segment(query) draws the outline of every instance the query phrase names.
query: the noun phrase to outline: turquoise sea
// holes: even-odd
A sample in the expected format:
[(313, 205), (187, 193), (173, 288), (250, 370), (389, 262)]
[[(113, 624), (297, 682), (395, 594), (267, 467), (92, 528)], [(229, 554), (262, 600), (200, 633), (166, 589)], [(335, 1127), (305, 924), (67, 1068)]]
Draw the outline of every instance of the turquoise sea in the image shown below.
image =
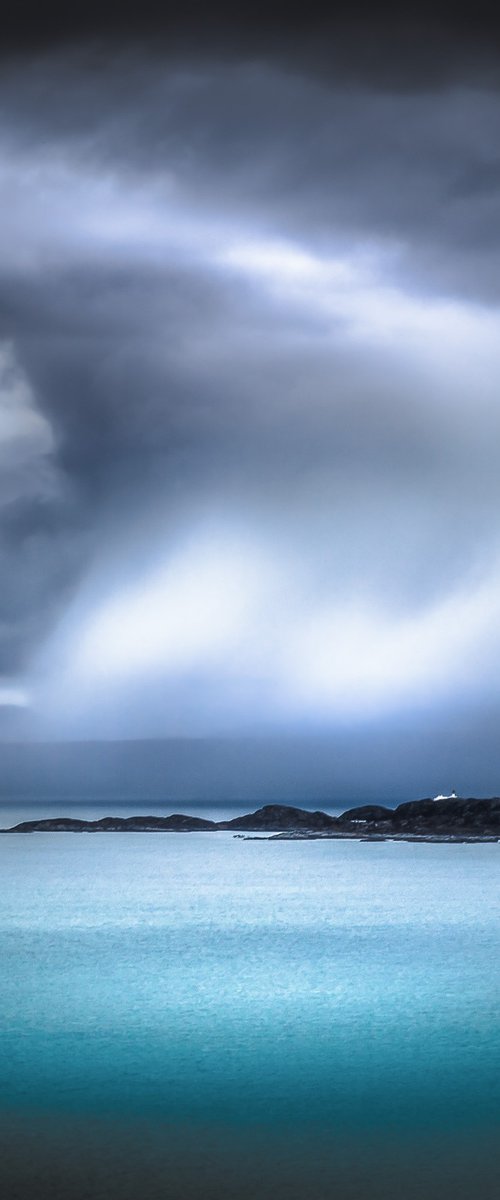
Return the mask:
[(1, 836), (0, 977), (0, 1192), (6, 1200), (31, 1197), (167, 1200), (370, 1200), (417, 1199), (492, 1200), (500, 1195), (500, 893), (500, 845), (429, 845), (322, 841), (302, 842), (245, 841), (228, 833), (190, 834), (42, 834)]

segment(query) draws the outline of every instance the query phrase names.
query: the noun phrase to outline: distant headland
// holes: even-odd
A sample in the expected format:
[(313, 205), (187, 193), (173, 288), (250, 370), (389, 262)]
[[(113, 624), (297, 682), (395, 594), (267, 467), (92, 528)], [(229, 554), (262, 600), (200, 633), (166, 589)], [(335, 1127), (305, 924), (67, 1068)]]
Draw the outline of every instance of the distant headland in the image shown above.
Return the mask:
[(264, 835), (270, 840), (326, 839), (395, 840), (430, 842), (500, 842), (500, 796), (487, 799), (463, 798), (453, 794), (402, 803), (393, 809), (380, 805), (366, 805), (348, 810), (336, 817), (321, 811), (313, 811), (286, 805), (268, 804), (251, 813), (224, 821), (215, 821), (189, 815), (115, 817), (109, 816), (96, 820), (87, 820), (70, 817), (37, 819), (22, 822), (8, 829), (2, 829), (1, 833), (70, 832), (94, 833), (106, 832), (172, 832), (176, 833), (232, 831), (243, 836)]

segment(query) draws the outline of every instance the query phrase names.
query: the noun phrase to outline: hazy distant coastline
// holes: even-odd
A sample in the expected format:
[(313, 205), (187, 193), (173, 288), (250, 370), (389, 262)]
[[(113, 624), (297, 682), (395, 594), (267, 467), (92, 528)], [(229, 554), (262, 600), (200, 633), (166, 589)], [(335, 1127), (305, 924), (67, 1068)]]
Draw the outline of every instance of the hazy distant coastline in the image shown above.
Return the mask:
[(223, 821), (215, 821), (192, 815), (148, 816), (135, 815), (130, 817), (108, 816), (94, 821), (70, 817), (43, 818), (21, 822), (0, 832), (5, 833), (68, 832), (174, 832), (179, 833), (232, 831), (243, 835), (263, 834), (272, 840), (318, 839), (406, 840), (429, 842), (500, 842), (500, 796), (486, 799), (458, 797), (454, 795), (433, 799), (429, 798), (403, 803), (393, 809), (380, 805), (366, 805), (348, 810), (336, 817), (320, 810), (312, 811), (287, 805), (265, 805), (254, 812)]

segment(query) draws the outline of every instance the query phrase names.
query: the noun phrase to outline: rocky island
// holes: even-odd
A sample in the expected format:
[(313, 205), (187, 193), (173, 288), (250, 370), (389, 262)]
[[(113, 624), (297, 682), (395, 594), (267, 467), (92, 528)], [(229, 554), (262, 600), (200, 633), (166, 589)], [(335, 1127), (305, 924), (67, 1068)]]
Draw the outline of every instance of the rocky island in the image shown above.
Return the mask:
[(265, 805), (252, 813), (226, 821), (214, 821), (190, 815), (112, 817), (108, 816), (97, 820), (73, 818), (47, 818), (24, 821), (0, 833), (69, 832), (207, 832), (230, 831), (243, 836), (263, 835), (270, 840), (290, 840), (327, 838), (378, 841), (387, 839), (426, 842), (500, 842), (500, 796), (487, 799), (463, 798), (454, 795), (406, 802), (393, 809), (382, 805), (366, 805), (348, 810), (336, 817), (321, 811), (312, 811), (287, 805)]

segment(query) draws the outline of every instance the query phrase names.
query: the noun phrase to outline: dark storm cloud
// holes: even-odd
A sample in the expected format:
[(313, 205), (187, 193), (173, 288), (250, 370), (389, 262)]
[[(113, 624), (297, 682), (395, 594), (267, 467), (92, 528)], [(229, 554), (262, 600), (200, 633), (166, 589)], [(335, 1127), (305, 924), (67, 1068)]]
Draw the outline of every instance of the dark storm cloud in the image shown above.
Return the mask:
[(76, 44), (144, 46), (163, 55), (186, 57), (201, 53), (223, 59), (264, 57), (314, 73), (336, 74), (359, 81), (381, 82), (402, 87), (426, 85), (466, 74), (484, 79), (485, 72), (494, 77), (500, 43), (500, 26), (497, 7), (489, 0), (454, 5), (448, 0), (420, 0), (420, 4), (353, 0), (326, 7), (318, 3), (286, 6), (278, 1), (234, 4), (223, 0), (204, 6), (192, 1), (162, 5), (152, 0), (145, 0), (139, 5), (128, 0), (118, 6), (88, 1), (67, 6), (62, 0), (50, 0), (42, 6), (26, 3), (8, 6), (4, 16), (2, 41), (4, 54), (18, 56)]
[[(75, 276), (56, 275), (40, 284), (12, 279), (5, 282), (4, 333), (17, 348), (18, 360), (32, 384), (38, 410), (52, 431), (57, 472), (66, 484), (58, 522), (77, 544), (78, 524), (95, 526), (98, 539), (104, 522), (120, 506), (124, 520), (137, 508), (141, 519), (151, 503), (163, 514), (188, 507), (193, 497), (217, 504), (228, 502), (270, 510), (266, 519), (288, 522), (291, 510), (299, 526), (316, 502), (326, 524), (347, 505), (357, 526), (356, 509), (372, 489), (372, 514), (389, 504), (391, 488), (405, 501), (410, 526), (419, 519), (414, 504), (425, 480), (428, 496), (419, 502), (425, 527), (429, 506), (444, 508), (460, 459), (465, 467), (471, 452), (470, 429), (463, 444), (458, 429), (451, 445), (448, 424), (419, 398), (420, 382), (408, 380), (406, 368), (382, 354), (344, 348), (342, 324), (326, 345), (313, 334), (296, 345), (297, 327), (292, 316), (291, 328), (264, 298), (258, 314), (234, 283), (204, 278), (200, 273), (88, 272), (82, 267)], [(496, 458), (480, 443), (483, 465), (481, 484), (474, 483), (474, 521), (468, 513), (469, 534), (462, 524), (459, 547), (476, 538), (496, 480)], [(450, 554), (437, 548), (433, 587)], [(197, 340), (206, 340), (210, 364), (196, 362)], [(371, 518), (362, 544), (372, 542)], [(331, 548), (337, 539), (333, 530), (327, 537)]]
[[(54, 59), (8, 71), (0, 84), (5, 144), (34, 157), (40, 171), (52, 147), (57, 165), (73, 159), (76, 167), (112, 180), (118, 174), (123, 187), (154, 186), (158, 200), (168, 207), (173, 178), (179, 197), (227, 220), (233, 214), (289, 236), (306, 237), (321, 248), (359, 238), (379, 238), (395, 248), (393, 271), (413, 286), (453, 294), (458, 290), (485, 300), (498, 296), (499, 221), (497, 204), (499, 95), (487, 88), (470, 89), (462, 79), (451, 90), (396, 94), (391, 90), (347, 89), (339, 83), (284, 73), (271, 64), (216, 64), (203, 61), (178, 67), (127, 53), (86, 71), (77, 58)], [(65, 197), (62, 177), (52, 215), (41, 208), (45, 239), (55, 232), (50, 223), (66, 225), (65, 204), (93, 204), (92, 197)], [(6, 203), (19, 203), (14, 181), (4, 184)], [(35, 220), (41, 202), (35, 197)], [(32, 195), (27, 204), (33, 217)]]
[[(253, 533), (292, 566), (289, 585), (304, 610), (361, 599), (399, 618), (417, 616), (461, 588), (479, 589), (500, 548), (494, 515), (499, 499), (497, 452), (499, 418), (492, 383), (500, 269), (497, 136), (500, 100), (491, 83), (496, 41), (457, 16), (452, 24), (422, 8), (417, 22), (390, 21), (388, 8), (374, 21), (360, 8), (329, 23), (327, 51), (322, 25), (288, 22), (284, 38), (277, 18), (211, 9), (210, 22), (177, 17), (154, 49), (146, 37), (156, 25), (145, 9), (139, 26), (126, 18), (120, 30), (89, 8), (70, 25), (48, 15), (23, 44), (13, 23), (0, 85), (2, 158), (1, 195), (0, 335), (6, 366), (5, 411), (18, 407), (18, 430), (8, 420), (4, 437), (10, 473), (0, 500), (2, 602), (0, 675), (28, 672), (74, 604), (97, 603), (92, 593), (129, 585), (148, 558), (161, 562), (185, 531), (204, 521)], [(193, 705), (224, 723), (228, 700), (192, 669), (182, 686), (141, 683), (107, 726), (116, 732), (163, 727), (162, 694), (173, 720), (180, 711), (188, 729)], [(259, 683), (249, 679), (246, 713), (259, 710)], [(264, 720), (273, 706), (265, 693)]]

